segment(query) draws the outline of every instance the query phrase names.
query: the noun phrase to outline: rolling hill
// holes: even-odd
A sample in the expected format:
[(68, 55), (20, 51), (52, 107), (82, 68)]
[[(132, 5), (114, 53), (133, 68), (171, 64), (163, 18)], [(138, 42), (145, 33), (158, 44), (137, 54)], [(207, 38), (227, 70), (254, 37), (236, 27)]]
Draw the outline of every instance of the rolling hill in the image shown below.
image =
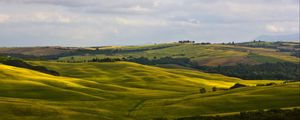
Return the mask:
[[(0, 64), (0, 119), (94, 119), (149, 119), (165, 117), (170, 118), (175, 118), (198, 115), (220, 114), (251, 110), (262, 109), (290, 107), (296, 107), (300, 106), (299, 99), (299, 83), (280, 84), (283, 81), (257, 80), (242, 80), (237, 78), (222, 76), (224, 75), (205, 73), (189, 69), (173, 68), (162, 68), (127, 62), (99, 63), (65, 63), (38, 61), (32, 61), (31, 64), (45, 66), (49, 69), (54, 70), (59, 72), (61, 76), (54, 76), (27, 69)], [(241, 88), (230, 90), (225, 90), (237, 83), (248, 85), (250, 87)], [(264, 84), (274, 82), (278, 84), (274, 86), (256, 86), (256, 84)], [(198, 93), (200, 88), (205, 88), (208, 92), (204, 94)], [(218, 91), (212, 92), (212, 87), (217, 87)]]
[[(295, 63), (299, 61), (297, 57), (289, 55), (290, 54), (271, 47), (263, 48), (255, 48), (242, 44), (231, 45), (213, 44), (208, 45), (199, 43), (193, 44), (166, 43), (168, 44), (145, 45), (141, 46), (113, 46), (91, 47), (84, 48), (68, 47), (42, 47), (10, 48), (0, 48), (0, 55), (7, 56), (11, 56), (29, 60), (48, 60), (71, 61), (79, 62), (91, 60), (95, 58), (103, 59), (104, 58), (134, 58), (145, 57), (149, 59), (158, 59), (166, 57), (179, 58), (184, 58), (189, 59), (193, 62), (199, 65), (212, 66), (216, 66), (220, 65), (224, 66), (231, 65), (235, 65), (239, 63), (244, 64), (259, 64), (263, 63), (286, 62), (293, 62)], [(289, 46), (291, 44), (283, 42), (280, 48), (281, 49)], [(298, 43), (294, 43), (292, 47), (297, 47)], [(272, 44), (274, 43), (267, 43), (267, 45)]]
[(102, 59), (105, 58), (134, 58), (145, 57), (149, 59), (157, 59), (165, 57), (180, 58), (186, 58), (199, 65), (203, 66), (203, 65), (207, 66), (230, 65), (235, 65), (239, 63), (244, 64), (257, 64), (264, 63), (285, 62), (289, 62), (298, 63), (299, 59), (286, 53), (276, 51), (276, 49), (260, 48), (255, 48), (242, 46), (232, 45), (223, 45), (215, 44), (211, 45), (191, 44), (179, 44), (173, 43), (168, 46), (164, 44), (153, 45), (149, 46), (129, 46), (114, 48), (108, 47), (110, 48), (95, 50), (95, 54), (85, 54), (77, 56), (60, 57), (58, 61), (72, 61), (79, 62), (91, 60), (94, 58)]
[[(299, 74), (297, 69), (299, 69), (299, 58), (297, 57), (298, 53), (296, 50), (299, 43), (284, 43), (280, 42), (274, 43), (258, 41), (237, 44), (213, 44), (201, 43), (189, 44), (191, 43), (184, 44), (176, 43), (139, 46), (124, 46), (95, 48), (91, 54), (87, 54), (74, 56), (61, 57), (56, 61), (69, 63), (92, 62), (103, 62), (126, 61), (134, 62), (146, 65), (153, 65), (166, 66), (163, 64), (173, 64), (183, 66), (187, 68), (192, 68), (211, 73), (217, 73), (233, 77), (237, 77), (243, 79), (254, 79), (258, 80), (262, 79), (277, 80), (299, 80)], [(271, 67), (273, 71), (267, 70)], [(291, 49), (293, 51), (286, 51)], [(254, 42), (254, 46), (251, 46)], [(261, 68), (267, 68), (265, 69), (259, 69)]]
[(59, 54), (71, 52), (76, 50), (80, 48), (64, 47), (13, 47), (11, 48), (0, 48), (0, 53), (11, 54), (19, 54), (33, 56), (42, 56), (53, 55), (57, 55)]
[(261, 40), (271, 42), (281, 41), (290, 42), (299, 42), (300, 40), (300, 33), (294, 33), (296, 34), (281, 35), (265, 35), (259, 36), (256, 38), (254, 39), (258, 40)]

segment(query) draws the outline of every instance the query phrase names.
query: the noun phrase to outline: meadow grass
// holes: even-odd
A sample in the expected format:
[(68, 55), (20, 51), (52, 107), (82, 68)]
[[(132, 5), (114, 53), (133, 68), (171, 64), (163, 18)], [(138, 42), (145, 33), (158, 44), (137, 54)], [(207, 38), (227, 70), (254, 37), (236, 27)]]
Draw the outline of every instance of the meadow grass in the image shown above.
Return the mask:
[[(31, 61), (30, 64), (46, 66), (48, 68), (59, 72), (62, 76), (54, 76), (26, 69), (9, 66), (0, 64), (0, 119), (26, 119), (30, 120), (35, 119), (96, 119), (149, 119), (165, 117), (168, 118), (176, 118), (188, 116), (216, 114), (220, 114), (250, 110), (300, 106), (299, 99), (299, 82), (286, 84), (280, 84), (284, 81), (260, 80), (242, 80), (238, 78), (224, 76), (222, 75), (205, 73), (193, 70), (174, 68), (163, 68), (127, 62), (99, 63), (65, 63), (38, 61)], [(249, 87), (230, 90), (220, 90), (212, 92), (212, 87), (227, 89), (236, 83), (241, 83), (249, 86)], [(274, 82), (278, 85), (270, 86), (256, 86), (256, 84), (264, 84)], [(200, 88), (206, 88), (207, 93), (203, 94), (198, 93)]]

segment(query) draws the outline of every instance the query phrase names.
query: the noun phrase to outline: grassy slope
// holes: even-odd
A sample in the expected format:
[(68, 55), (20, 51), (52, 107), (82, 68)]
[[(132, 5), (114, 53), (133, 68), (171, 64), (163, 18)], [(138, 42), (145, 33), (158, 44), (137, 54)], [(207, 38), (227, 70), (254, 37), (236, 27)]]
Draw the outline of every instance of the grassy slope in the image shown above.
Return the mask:
[(13, 47), (11, 48), (0, 48), (0, 53), (13, 54), (19, 54), (28, 55), (39, 56), (56, 55), (69, 52), (75, 51), (75, 49), (70, 49), (58, 47)]
[(140, 118), (150, 119), (154, 117), (178, 117), (229, 112), (233, 112), (256, 109), (288, 107), (299, 106), (299, 83), (269, 87), (251, 87), (232, 90), (228, 91), (209, 92), (199, 96), (198, 91), (200, 87), (204, 87), (208, 90), (214, 86), (221, 88), (227, 88), (238, 82), (252, 86), (258, 83), (267, 83), (271, 81), (242, 81), (238, 79), (215, 74), (209, 74), (191, 70), (179, 69), (168, 69), (146, 66), (138, 64), (125, 62), (107, 63), (85, 63), (73, 64), (50, 62), (31, 62), (34, 64), (43, 65), (60, 72), (62, 77), (53, 76), (29, 70), (0, 64), (0, 119), (85, 119), (135, 119)]
[[(96, 57), (100, 58), (111, 57), (113, 58), (120, 57), (118, 58), (131, 56), (136, 57), (142, 57), (140, 56), (146, 57), (151, 59), (156, 56), (157, 58), (170, 56), (173, 57), (182, 57), (189, 58), (193, 61), (197, 62), (202, 65), (216, 66), (217, 65), (230, 65), (238, 63), (250, 63), (250, 64), (270, 62), (286, 61), (291, 62), (298, 62), (299, 59), (290, 55), (278, 52), (272, 49), (256, 48), (236, 46), (224, 45), (203, 45), (181, 44), (176, 45), (164, 48), (151, 50), (146, 50), (137, 52), (121, 53), (113, 55), (107, 55), (77, 56), (73, 57), (76, 60), (88, 60)], [(129, 50), (139, 49), (143, 49), (143, 46), (138, 46), (136, 47), (118, 47), (118, 49)], [(59, 60), (70, 60), (72, 57), (65, 57)], [(144, 46), (144, 48), (150, 48), (149, 44), (148, 46)], [(152, 47), (158, 47), (161, 45), (154, 45)], [(105, 48), (108, 49), (115, 49), (113, 48)]]

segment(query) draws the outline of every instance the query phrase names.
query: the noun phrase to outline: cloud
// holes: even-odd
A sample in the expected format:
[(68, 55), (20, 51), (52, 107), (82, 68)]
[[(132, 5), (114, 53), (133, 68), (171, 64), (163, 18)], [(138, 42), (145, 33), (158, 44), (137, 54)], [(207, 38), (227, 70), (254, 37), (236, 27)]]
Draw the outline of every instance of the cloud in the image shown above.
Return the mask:
[(156, 19), (150, 18), (144, 19), (138, 18), (140, 19), (135, 18), (127, 19), (129, 18), (116, 17), (115, 19), (117, 23), (121, 24), (122, 25), (130, 26), (141, 27), (145, 27), (154, 26), (158, 27), (165, 26), (167, 25), (167, 21)]
[(66, 16), (67, 15), (63, 15), (59, 13), (47, 12), (35, 12), (37, 13), (32, 13), (34, 14), (30, 15), (30, 20), (34, 21), (35, 22), (48, 22), (52, 23), (50, 22), (66, 23), (70, 23), (72, 20), (71, 18)]
[(154, 1), (153, 2), (153, 7), (159, 7), (161, 3), (161, 1), (160, 0), (156, 0)]
[(128, 8), (131, 10), (139, 12), (149, 11), (149, 9), (141, 7), (140, 5), (135, 5), (135, 6)]
[(10, 16), (9, 15), (1, 14), (0, 15), (0, 23), (3, 23), (9, 20), (10, 18)]
[(283, 32), (286, 30), (282, 27), (273, 25), (266, 25), (266, 30), (270, 32), (275, 32), (275, 33), (279, 32)]
[(299, 22), (297, 21), (282, 21), (280, 22), (276, 21), (278, 22), (273, 22), (265, 25), (265, 30), (268, 32), (280, 34), (284, 34), (299, 33)]
[(166, 42), (181, 39), (189, 39), (199, 41), (224, 42), (233, 41), (247, 41), (263, 34), (287, 34), (299, 32), (299, 0), (253, 0), (249, 1), (235, 0), (156, 0), (94, 0), (0, 0), (0, 45), (7, 46), (7, 45), (14, 46), (15, 43), (37, 45), (41, 44), (85, 46), (124, 44), (141, 44), (159, 42)]

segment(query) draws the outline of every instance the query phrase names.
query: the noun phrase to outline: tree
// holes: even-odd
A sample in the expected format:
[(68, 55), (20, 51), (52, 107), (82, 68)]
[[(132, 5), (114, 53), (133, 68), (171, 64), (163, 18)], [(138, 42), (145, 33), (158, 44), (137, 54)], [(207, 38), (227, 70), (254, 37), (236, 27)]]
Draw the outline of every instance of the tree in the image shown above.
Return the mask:
[(218, 88), (214, 87), (212, 89), (213, 93), (215, 91), (217, 91), (217, 89)]
[(202, 94), (206, 93), (206, 89), (204, 88), (200, 88), (200, 93)]

